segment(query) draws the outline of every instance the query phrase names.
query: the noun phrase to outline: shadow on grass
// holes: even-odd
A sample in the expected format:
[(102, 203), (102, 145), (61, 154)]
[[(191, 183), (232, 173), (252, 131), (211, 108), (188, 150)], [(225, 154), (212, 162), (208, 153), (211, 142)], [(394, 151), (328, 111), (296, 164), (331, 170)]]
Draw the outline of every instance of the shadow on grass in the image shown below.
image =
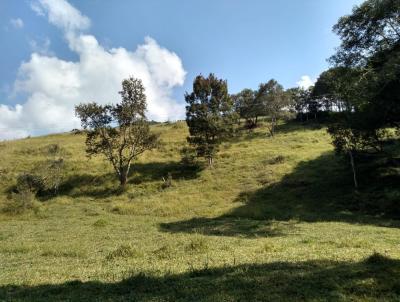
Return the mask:
[[(81, 197), (104, 198), (117, 195), (123, 192), (119, 187), (119, 183), (115, 173), (108, 173), (100, 175), (86, 174), (81, 174), (69, 176), (60, 187), (59, 192), (60, 195), (67, 195), (71, 197)], [(197, 177), (202, 168), (199, 166), (193, 166), (183, 165), (179, 162), (152, 162), (150, 163), (135, 163), (132, 167), (128, 182), (132, 186), (148, 182), (159, 181), (167, 177), (168, 173), (171, 173), (173, 180), (178, 181), (193, 179)]]
[(102, 175), (84, 174), (79, 174), (70, 176), (64, 181), (60, 187), (59, 191), (59, 195), (65, 195), (76, 198), (79, 197), (105, 198), (114, 195), (118, 193), (118, 187), (116, 175), (113, 173), (107, 173)]
[[(398, 190), (399, 175), (386, 175), (372, 181), (369, 167), (365, 172), (361, 166), (359, 170), (361, 187), (359, 192), (355, 192), (352, 186), (352, 177), (351, 170), (336, 156), (331, 152), (322, 155), (315, 160), (300, 162), (291, 174), (286, 175), (279, 183), (269, 183), (268, 174), (259, 173), (259, 183), (266, 184), (261, 190), (241, 192), (234, 202), (240, 202), (242, 205), (219, 217), (213, 218), (194, 218), (189, 220), (160, 224), (160, 230), (168, 232), (197, 232), (207, 235), (236, 236), (252, 237), (261, 236), (277, 236), (291, 232), (297, 221), (315, 222), (332, 221), (367, 224), (382, 226), (399, 227), (400, 221), (383, 218), (382, 214), (390, 201), (386, 200), (382, 193), (389, 189)], [(381, 187), (376, 184), (385, 184), (385, 190)], [(371, 184), (375, 184), (374, 188)]]
[(297, 263), (283, 262), (278, 262), (266, 264), (229, 266), (221, 268), (198, 270), (176, 275), (156, 276), (141, 274), (130, 277), (120, 282), (112, 283), (71, 281), (61, 284), (48, 284), (33, 286), (18, 286), (8, 285), (0, 287), (0, 300), (17, 302), (28, 301), (129, 301), (346, 301), (352, 300), (395, 301), (400, 300), (400, 261), (387, 258), (375, 253), (364, 261), (356, 262), (310, 261)]
[[(307, 131), (314, 130), (318, 130), (322, 129), (325, 125), (321, 123), (315, 122), (310, 122), (304, 123), (292, 120), (294, 121), (288, 121), (280, 123), (276, 126), (275, 131), (275, 135), (282, 134), (290, 134), (288, 133)], [(243, 129), (234, 137), (229, 142), (241, 142), (249, 140), (256, 139), (270, 138), (270, 134), (266, 129), (260, 130), (260, 127), (265, 127), (265, 122), (261, 121), (259, 127), (252, 129)]]
[(272, 237), (281, 236), (293, 232), (296, 228), (294, 222), (275, 222), (264, 220), (259, 220), (251, 218), (241, 217), (235, 217), (226, 215), (215, 218), (195, 218), (185, 221), (166, 223), (161, 223), (160, 228), (162, 231), (175, 233), (176, 232), (198, 233), (206, 235), (219, 236), (236, 236), (248, 238), (261, 237)]
[(129, 183), (137, 184), (146, 182), (155, 181), (162, 181), (162, 178), (166, 178), (169, 172), (171, 174), (173, 179), (177, 181), (184, 180), (188, 180), (197, 178), (203, 167), (199, 165), (185, 165), (180, 162), (174, 162), (160, 162), (140, 163), (136, 163), (132, 168)]

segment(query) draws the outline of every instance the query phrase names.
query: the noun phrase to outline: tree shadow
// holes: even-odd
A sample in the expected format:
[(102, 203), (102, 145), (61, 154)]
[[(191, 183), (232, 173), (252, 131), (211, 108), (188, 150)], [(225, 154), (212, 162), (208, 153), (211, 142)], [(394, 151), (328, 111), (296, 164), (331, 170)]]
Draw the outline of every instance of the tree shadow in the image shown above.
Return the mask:
[[(317, 122), (302, 122), (291, 120), (292, 121), (287, 121), (277, 124), (275, 130), (275, 134), (288, 134), (298, 132), (314, 130), (319, 130), (323, 128), (324, 124)], [(252, 129), (241, 129), (238, 135), (234, 136), (229, 142), (242, 142), (248, 140), (258, 139), (265, 138), (269, 138), (270, 136), (269, 132), (266, 129), (262, 130), (259, 129), (265, 124), (261, 122), (259, 127)]]
[(189, 180), (197, 178), (204, 167), (200, 165), (192, 164), (194, 165), (185, 165), (180, 162), (176, 161), (172, 161), (168, 162), (157, 162), (141, 163), (137, 163), (133, 166), (130, 174), (129, 183), (138, 184), (146, 182), (157, 181), (162, 181), (162, 179), (167, 177), (168, 173), (170, 173), (173, 179), (179, 181)]
[(118, 188), (117, 179), (114, 173), (108, 173), (99, 175), (95, 175), (86, 173), (84, 174), (78, 174), (69, 176), (65, 180), (61, 185), (59, 191), (59, 195), (63, 195), (75, 198), (80, 197), (105, 198), (119, 193)]
[[(376, 201), (377, 193), (381, 194), (391, 186), (394, 191), (400, 179), (399, 175), (386, 175), (372, 181), (370, 168), (359, 167), (361, 187), (359, 193), (352, 188), (352, 176), (351, 171), (341, 159), (331, 151), (313, 160), (301, 162), (297, 165), (293, 172), (285, 176), (278, 183), (269, 183), (268, 173), (260, 173), (257, 180), (266, 186), (259, 190), (241, 192), (234, 201), (243, 204), (224, 215), (214, 218), (195, 218), (184, 221), (172, 222), (160, 224), (160, 230), (168, 232), (199, 232), (206, 235), (237, 236), (251, 237), (264, 236), (279, 236), (292, 231), (295, 226), (294, 221), (316, 222), (333, 221), (361, 224), (368, 224), (380, 226), (399, 227), (400, 221), (388, 219), (398, 217), (385, 217), (382, 206), (386, 203)], [(376, 184), (385, 183), (385, 190)], [(381, 199), (385, 198), (382, 194)]]
[(400, 297), (400, 261), (384, 257), (379, 254), (375, 254), (359, 262), (310, 261), (293, 263), (289, 262), (278, 262), (263, 264), (228, 266), (220, 268), (193, 270), (187, 273), (158, 276), (142, 274), (135, 275), (119, 282), (111, 283), (106, 283), (95, 281), (82, 282), (78, 280), (66, 282), (61, 284), (46, 284), (34, 286), (26, 285), (17, 286), (5, 285), (0, 287), (0, 300), (17, 302), (28, 301), (96, 301), (100, 302), (107, 301), (345, 301), (349, 300), (388, 301), (398, 301)]
[[(113, 172), (99, 175), (88, 174), (90, 173), (72, 175), (66, 178), (66, 180), (60, 186), (58, 194), (76, 198), (77, 197), (105, 198), (123, 193), (124, 191), (119, 187), (119, 183), (116, 174)], [(182, 181), (197, 178), (203, 167), (196, 165), (184, 165), (179, 162), (152, 162), (150, 163), (137, 163), (133, 166), (128, 180), (128, 184), (135, 185), (142, 184), (147, 182), (160, 181), (170, 173), (175, 181)], [(41, 199), (50, 198), (55, 196), (45, 196)]]
[(228, 214), (215, 218), (194, 218), (184, 221), (165, 223), (161, 223), (159, 226), (162, 231), (175, 233), (179, 232), (196, 233), (213, 236), (236, 236), (245, 238), (266, 237), (274, 237), (286, 235), (290, 233), (294, 233), (296, 229), (295, 223), (291, 221), (281, 222), (261, 220), (245, 217), (233, 217)]

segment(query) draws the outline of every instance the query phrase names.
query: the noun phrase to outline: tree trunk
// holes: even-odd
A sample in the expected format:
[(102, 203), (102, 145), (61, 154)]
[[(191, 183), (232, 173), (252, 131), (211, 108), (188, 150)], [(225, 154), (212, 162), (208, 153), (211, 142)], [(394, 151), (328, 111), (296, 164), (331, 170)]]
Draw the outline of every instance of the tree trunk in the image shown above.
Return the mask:
[(213, 165), (213, 158), (211, 157), (208, 158), (208, 163), (209, 167), (212, 167)]
[(120, 186), (122, 187), (126, 187), (125, 186), (127, 182), (127, 175), (124, 173), (122, 173), (119, 178), (120, 182)]
[(353, 174), (354, 186), (356, 190), (358, 189), (358, 185), (356, 169), (354, 160), (353, 153), (350, 149), (349, 151), (350, 161), (352, 169)]
[(272, 118), (271, 121), (271, 125), (269, 130), (270, 132), (271, 137), (274, 137), (275, 127), (275, 118)]

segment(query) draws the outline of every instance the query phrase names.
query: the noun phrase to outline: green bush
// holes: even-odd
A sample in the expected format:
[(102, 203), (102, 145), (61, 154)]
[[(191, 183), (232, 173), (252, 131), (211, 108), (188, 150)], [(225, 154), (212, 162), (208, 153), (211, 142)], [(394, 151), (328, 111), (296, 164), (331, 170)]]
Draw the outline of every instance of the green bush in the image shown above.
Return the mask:
[(128, 258), (133, 257), (138, 254), (137, 253), (134, 248), (130, 245), (128, 245), (124, 244), (126, 245), (121, 245), (116, 249), (108, 254), (106, 257), (107, 260), (112, 260), (116, 258)]
[(268, 159), (268, 164), (272, 165), (279, 164), (283, 163), (285, 161), (285, 157), (281, 155), (279, 155), (275, 157), (269, 160)]
[(186, 146), (180, 150), (181, 158), (181, 163), (184, 165), (193, 165), (195, 162), (196, 154), (194, 149)]
[(16, 188), (18, 193), (24, 193), (29, 192), (33, 194), (33, 196), (39, 192), (45, 190), (45, 183), (43, 178), (39, 175), (28, 173), (23, 173), (25, 174), (20, 174), (17, 178), (17, 183)]
[(17, 193), (13, 192), (10, 199), (6, 201), (5, 205), (2, 209), (2, 212), (9, 214), (14, 214), (12, 215), (20, 214), (26, 211), (27, 210), (34, 210), (38, 207), (37, 206), (35, 202), (35, 194), (31, 191), (30, 191), (26, 189), (22, 190)]
[(166, 178), (163, 177), (163, 182), (161, 186), (161, 189), (166, 189), (172, 186), (173, 186), (172, 174), (169, 171)]

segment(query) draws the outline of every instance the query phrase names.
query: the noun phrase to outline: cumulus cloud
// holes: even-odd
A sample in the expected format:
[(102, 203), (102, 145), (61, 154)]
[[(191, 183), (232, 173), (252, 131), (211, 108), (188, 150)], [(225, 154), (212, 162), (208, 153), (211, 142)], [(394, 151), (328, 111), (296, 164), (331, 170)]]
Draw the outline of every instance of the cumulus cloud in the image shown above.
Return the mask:
[(131, 51), (121, 47), (117, 48), (105, 49), (94, 36), (83, 32), (89, 28), (90, 20), (65, 0), (40, 0), (33, 2), (32, 7), (37, 14), (47, 17), (49, 22), (62, 30), (69, 48), (78, 55), (79, 59), (75, 61), (68, 61), (37, 51), (33, 53), (28, 61), (21, 64), (14, 86), (15, 93), (20, 93), (28, 96), (24, 104), (13, 107), (0, 105), (0, 139), (22, 137), (28, 134), (37, 134), (64, 131), (79, 127), (79, 121), (74, 115), (74, 107), (77, 103), (94, 101), (104, 104), (120, 101), (117, 93), (121, 88), (121, 81), (130, 75), (142, 79), (146, 90), (148, 105), (148, 117), (158, 121), (180, 119), (184, 114), (184, 106), (173, 99), (172, 94), (174, 87), (183, 85), (186, 73), (182, 65), (181, 59), (176, 54), (161, 46), (152, 38), (146, 37), (143, 43)]
[(14, 19), (10, 19), (10, 23), (14, 28), (19, 29), (23, 28), (24, 27), (24, 23), (22, 19), (18, 18)]
[(315, 84), (315, 80), (312, 80), (310, 76), (306, 75), (303, 75), (300, 80), (296, 83), (300, 88), (307, 89)]

